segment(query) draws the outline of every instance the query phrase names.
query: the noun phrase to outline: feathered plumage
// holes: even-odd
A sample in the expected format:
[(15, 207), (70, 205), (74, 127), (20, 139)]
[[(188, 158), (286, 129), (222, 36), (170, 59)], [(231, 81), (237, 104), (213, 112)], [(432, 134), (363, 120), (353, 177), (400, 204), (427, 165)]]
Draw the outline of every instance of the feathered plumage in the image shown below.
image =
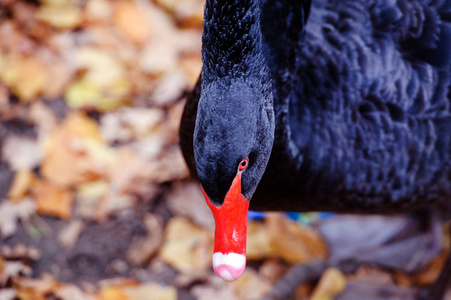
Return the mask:
[[(207, 0), (206, 4), (203, 37), (203, 70), (196, 87), (188, 98), (182, 120), (180, 132), (181, 147), (192, 174), (198, 177), (208, 202), (220, 210), (232, 190), (250, 200), (250, 209), (262, 210), (303, 211), (315, 210), (339, 212), (396, 213), (434, 205), (451, 207), (451, 0), (316, 0), (312, 2), (305, 0)], [(245, 171), (238, 166), (248, 159)]]

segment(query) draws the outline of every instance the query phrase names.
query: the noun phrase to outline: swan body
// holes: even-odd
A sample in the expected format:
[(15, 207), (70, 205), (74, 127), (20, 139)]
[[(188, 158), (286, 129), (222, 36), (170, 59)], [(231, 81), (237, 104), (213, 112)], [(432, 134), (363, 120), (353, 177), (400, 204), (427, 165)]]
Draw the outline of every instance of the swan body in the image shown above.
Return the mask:
[[(377, 1), (355, 0), (281, 1), (259, 0), (207, 0), (205, 9), (202, 54), (203, 64), (202, 73), (186, 104), (180, 128), (180, 140), (183, 153), (192, 174), (199, 179), (207, 202), (213, 212), (216, 222), (215, 253), (245, 255), (246, 220), (237, 216), (247, 209), (285, 211), (319, 211), (373, 213), (399, 213), (434, 205), (451, 206), (451, 0), (385, 0)], [(239, 275), (236, 267), (224, 268), (229, 262), (220, 262), (214, 269), (232, 281)]]

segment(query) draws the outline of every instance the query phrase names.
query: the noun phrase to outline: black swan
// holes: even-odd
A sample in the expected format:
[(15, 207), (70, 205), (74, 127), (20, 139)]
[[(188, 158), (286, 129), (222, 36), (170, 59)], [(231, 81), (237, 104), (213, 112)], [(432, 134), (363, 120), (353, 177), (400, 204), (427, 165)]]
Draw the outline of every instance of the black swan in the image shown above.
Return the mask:
[(245, 264), (247, 210), (302, 211), (322, 211), (368, 213), (400, 213), (432, 206), (451, 206), (451, 0), (314, 0), (206, 0), (202, 40), (202, 71), (196, 86), (188, 98), (181, 122), (180, 141), (185, 159), (193, 175), (199, 179), (206, 201), (213, 213), (216, 223), (213, 265), (216, 273), (225, 280), (234, 280), (242, 274)]

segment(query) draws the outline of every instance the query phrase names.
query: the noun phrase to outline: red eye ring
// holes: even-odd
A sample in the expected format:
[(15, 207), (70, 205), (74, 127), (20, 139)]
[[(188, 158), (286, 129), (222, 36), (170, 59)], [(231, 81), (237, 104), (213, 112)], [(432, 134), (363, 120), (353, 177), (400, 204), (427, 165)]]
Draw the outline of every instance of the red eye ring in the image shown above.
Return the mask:
[(239, 171), (242, 171), (246, 169), (248, 165), (248, 160), (249, 159), (245, 158), (240, 162), (239, 167)]

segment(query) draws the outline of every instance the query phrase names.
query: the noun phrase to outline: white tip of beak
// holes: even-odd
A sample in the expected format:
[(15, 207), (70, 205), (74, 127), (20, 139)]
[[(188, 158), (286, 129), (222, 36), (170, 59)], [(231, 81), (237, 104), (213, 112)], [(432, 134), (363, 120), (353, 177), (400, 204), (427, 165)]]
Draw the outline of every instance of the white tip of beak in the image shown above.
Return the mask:
[(220, 252), (213, 253), (213, 268), (216, 274), (220, 277), (226, 281), (233, 281), (239, 278), (244, 271), (246, 264), (246, 256), (242, 254), (232, 253), (224, 254)]

